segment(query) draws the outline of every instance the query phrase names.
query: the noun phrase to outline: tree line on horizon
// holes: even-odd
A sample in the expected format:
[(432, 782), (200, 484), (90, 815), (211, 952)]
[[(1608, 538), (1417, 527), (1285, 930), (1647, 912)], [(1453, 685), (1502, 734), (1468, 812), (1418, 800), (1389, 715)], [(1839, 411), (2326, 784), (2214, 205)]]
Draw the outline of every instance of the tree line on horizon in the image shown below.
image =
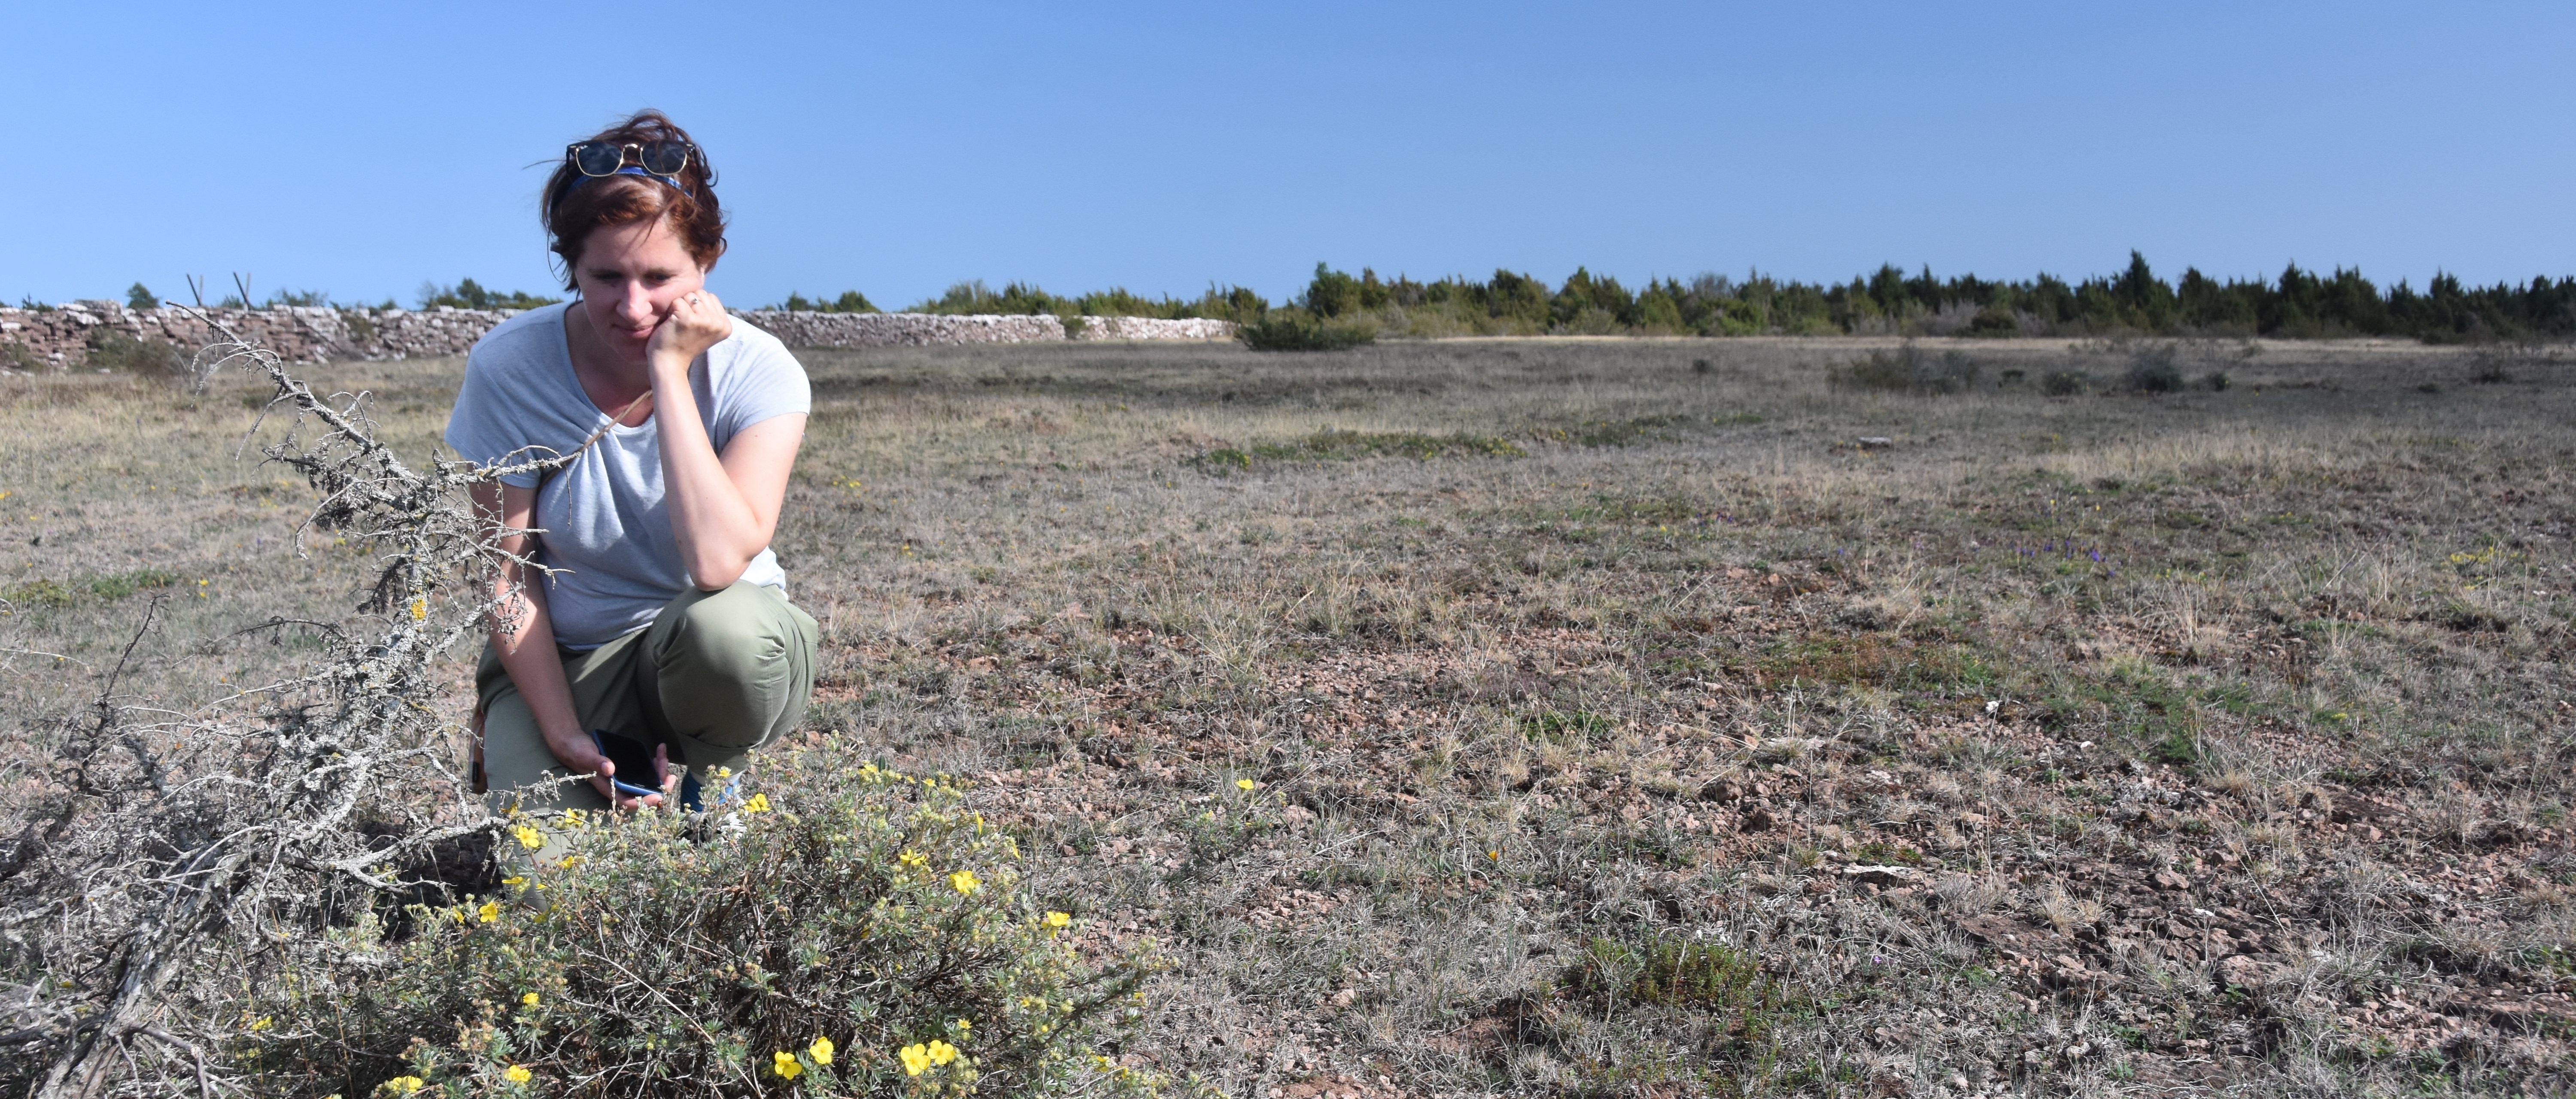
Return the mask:
[[(1239, 323), (1307, 323), (1390, 336), (1613, 334), (1702, 336), (1872, 334), (1984, 337), (2144, 334), (2289, 338), (2392, 337), (2443, 343), (2576, 337), (2576, 276), (2474, 287), (2445, 272), (2418, 291), (2404, 280), (2382, 288), (2353, 268), (2321, 273), (2290, 264), (2276, 279), (2213, 279), (2192, 268), (2168, 283), (2135, 250), (2121, 273), (2073, 282), (2045, 273), (2023, 281), (1988, 280), (1969, 273), (1940, 279), (1926, 267), (1912, 276), (1891, 264), (1841, 283), (1809, 283), (1752, 272), (1740, 280), (1716, 274), (1650, 280), (1637, 290), (1580, 268), (1559, 285), (1503, 269), (1484, 281), (1455, 275), (1425, 283), (1401, 275), (1387, 280), (1366, 267), (1356, 277), (1320, 262), (1303, 292), (1279, 306), (1245, 287), (1212, 287), (1198, 298), (1147, 298), (1119, 288), (1067, 298), (1015, 281), (996, 292), (980, 280), (961, 282), (905, 311), (942, 314), (1037, 314), (1221, 319)], [(851, 290), (828, 302), (793, 294), (776, 308), (842, 312), (878, 312), (863, 294)]]
[[(1479, 335), (1884, 335), (1994, 337), (2141, 334), (2284, 338), (2395, 337), (2439, 343), (2576, 338), (2576, 276), (2474, 287), (2444, 272), (2419, 291), (2404, 280), (2383, 288), (2353, 268), (2321, 273), (2290, 263), (2276, 279), (2213, 279), (2192, 268), (2168, 283), (2134, 250), (2121, 273), (2071, 282), (2045, 272), (2025, 281), (1989, 280), (1970, 274), (1939, 278), (1927, 266), (1911, 276), (1891, 264), (1839, 284), (1784, 280), (1755, 271), (1740, 279), (1714, 274), (1649, 280), (1636, 290), (1581, 267), (1558, 286), (1505, 268), (1482, 280), (1455, 275), (1428, 282), (1363, 269), (1356, 277), (1320, 262), (1305, 289), (1278, 305), (1244, 286), (1213, 286), (1197, 298), (1150, 298), (1118, 288), (1068, 297), (1015, 281), (996, 292), (980, 279), (962, 282), (903, 311), (938, 314), (1033, 314), (1221, 319), (1243, 325), (1337, 333), (1340, 340)], [(556, 297), (489, 290), (468, 277), (453, 285), (423, 284), (419, 308), (522, 309), (553, 303)], [(846, 313), (881, 312), (863, 293), (852, 289), (827, 300), (794, 293), (768, 309)], [(271, 295), (266, 305), (332, 305), (320, 290)], [(157, 306), (159, 298), (138, 282), (127, 293), (135, 308)], [(241, 299), (229, 296), (218, 305), (239, 308)]]

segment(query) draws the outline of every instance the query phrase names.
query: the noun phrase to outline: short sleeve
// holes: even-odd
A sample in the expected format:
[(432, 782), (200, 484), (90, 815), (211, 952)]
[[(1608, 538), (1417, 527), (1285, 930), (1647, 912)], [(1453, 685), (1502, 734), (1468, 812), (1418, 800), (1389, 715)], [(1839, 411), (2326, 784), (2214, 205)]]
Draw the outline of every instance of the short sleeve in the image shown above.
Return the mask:
[[(801, 365), (782, 343), (756, 328), (737, 335), (743, 346), (723, 378), (717, 397), (717, 433), (728, 441), (743, 430), (780, 415), (810, 413), (811, 400), (810, 383)], [(737, 326), (749, 327), (737, 319)]]
[[(525, 410), (512, 408), (518, 404), (499, 376), (504, 372), (480, 344), (468, 356), (466, 372), (445, 433), (446, 444), (465, 460), (488, 466), (529, 446), (532, 440), (518, 438), (511, 425), (527, 425)], [(541, 481), (534, 471), (503, 476), (503, 483), (524, 488), (535, 488)]]

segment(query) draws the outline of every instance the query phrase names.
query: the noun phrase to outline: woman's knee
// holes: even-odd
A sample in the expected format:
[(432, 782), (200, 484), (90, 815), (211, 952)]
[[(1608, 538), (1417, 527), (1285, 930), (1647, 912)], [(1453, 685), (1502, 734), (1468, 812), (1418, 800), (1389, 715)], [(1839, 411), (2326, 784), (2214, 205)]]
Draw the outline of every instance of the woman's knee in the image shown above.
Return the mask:
[(651, 650), (658, 666), (685, 662), (709, 669), (760, 676), (782, 661), (793, 663), (810, 656), (814, 643), (810, 619), (802, 615), (775, 588), (740, 582), (718, 592), (692, 592), (674, 601), (654, 624)]

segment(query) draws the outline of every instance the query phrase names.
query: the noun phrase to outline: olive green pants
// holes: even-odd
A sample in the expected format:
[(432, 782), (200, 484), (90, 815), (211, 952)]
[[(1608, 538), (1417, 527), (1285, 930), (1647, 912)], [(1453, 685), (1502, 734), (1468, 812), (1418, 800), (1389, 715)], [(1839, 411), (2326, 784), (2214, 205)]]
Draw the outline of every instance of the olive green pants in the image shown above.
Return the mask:
[[(714, 768), (739, 769), (746, 754), (774, 742), (801, 721), (814, 680), (819, 634), (817, 623), (773, 587), (738, 582), (718, 592), (689, 591), (665, 606), (652, 625), (587, 651), (558, 649), (576, 712), (586, 729), (603, 729), (669, 748), (670, 762), (687, 765), (702, 780)], [(552, 813), (567, 809), (604, 810), (611, 806), (590, 782), (553, 782), (570, 774), (547, 745), (526, 702), (488, 641), (476, 670), (481, 734), (478, 776), (496, 812)], [(650, 779), (627, 779), (650, 786)]]

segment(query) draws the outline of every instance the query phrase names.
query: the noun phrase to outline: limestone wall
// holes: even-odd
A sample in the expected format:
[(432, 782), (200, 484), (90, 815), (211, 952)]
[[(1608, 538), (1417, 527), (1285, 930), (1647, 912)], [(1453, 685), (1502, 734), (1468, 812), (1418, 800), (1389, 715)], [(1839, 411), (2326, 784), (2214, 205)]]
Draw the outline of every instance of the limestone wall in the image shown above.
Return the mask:
[(1061, 342), (1065, 337), (1062, 324), (1053, 316), (1001, 315), (952, 316), (923, 314), (856, 314), (768, 311), (764, 310), (736, 314), (792, 347), (853, 347), (983, 343)]
[(1127, 317), (1086, 317), (1070, 335), (1066, 324), (1048, 315), (1014, 315), (842, 314), (836, 313), (758, 311), (736, 314), (779, 337), (790, 346), (809, 347), (907, 346), (997, 342), (1051, 342), (1067, 340), (1219, 340), (1232, 338), (1235, 327), (1227, 321), (1199, 319), (1179, 320)]
[[(293, 362), (317, 362), (333, 359), (379, 360), (461, 355), (486, 332), (516, 311), (334, 309), (326, 307), (279, 307), (253, 310), (212, 309), (207, 314), (244, 336), (256, 340)], [(104, 329), (193, 350), (212, 339), (211, 329), (194, 315), (176, 308), (136, 310), (109, 301), (81, 301), (42, 311), (0, 307), (0, 367), (66, 369), (82, 366), (93, 339)]]
[(1132, 317), (1086, 317), (1081, 331), (1072, 337), (1081, 340), (1228, 340), (1234, 337), (1235, 325), (1226, 321), (1210, 319), (1186, 319), (1174, 320)]
[[(768, 311), (734, 312), (793, 347), (853, 347), (1086, 340), (1215, 340), (1231, 338), (1235, 327), (1225, 321), (1106, 317), (1084, 318), (1075, 334), (1054, 316), (952, 316), (917, 314), (850, 314)], [(324, 307), (208, 310), (209, 315), (297, 363), (337, 359), (380, 360), (463, 355), (479, 337), (516, 311), (339, 309)], [(63, 370), (82, 366), (94, 339), (103, 329), (193, 350), (212, 338), (207, 325), (186, 311), (168, 307), (137, 311), (112, 301), (84, 300), (44, 310), (0, 308), (0, 369)]]

